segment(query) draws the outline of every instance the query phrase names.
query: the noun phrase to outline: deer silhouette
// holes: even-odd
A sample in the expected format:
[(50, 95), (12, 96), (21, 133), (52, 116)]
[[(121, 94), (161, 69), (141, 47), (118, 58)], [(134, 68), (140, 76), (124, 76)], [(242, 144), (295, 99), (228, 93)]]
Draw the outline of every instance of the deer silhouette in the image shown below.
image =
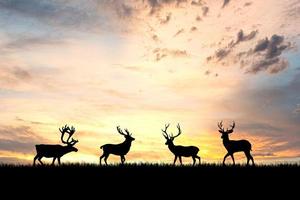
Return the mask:
[(217, 124), (219, 129), (219, 131), (222, 135), (221, 137), (223, 140), (223, 144), (227, 151), (227, 153), (224, 157), (223, 161), (223, 165), (225, 165), (225, 161), (228, 156), (231, 156), (233, 163), (235, 166), (235, 162), (233, 154), (237, 152), (244, 152), (244, 153), (247, 158), (247, 165), (249, 165), (249, 161), (251, 160), (253, 165), (255, 165), (254, 162), (254, 160), (250, 152), (252, 149), (251, 143), (249, 141), (245, 140), (230, 140), (229, 138), (229, 134), (232, 133), (235, 127), (235, 123), (234, 120), (231, 126), (230, 124), (230, 129), (228, 129), (225, 131), (223, 127), (223, 123), (222, 121)]
[(131, 145), (132, 141), (136, 140), (134, 139), (126, 128), (125, 130), (126, 134), (124, 133), (123, 132), (119, 126), (117, 126), (117, 130), (119, 134), (123, 135), (125, 137), (125, 141), (123, 143), (117, 144), (106, 144), (101, 146), (100, 148), (103, 149), (103, 153), (101, 157), (100, 158), (100, 166), (103, 157), (106, 165), (107, 165), (107, 160), (110, 154), (119, 155), (121, 159), (121, 163), (124, 164), (125, 160), (125, 155), (129, 152)]
[[(55, 161), (57, 158), (59, 166), (61, 164), (60, 160), (62, 156), (70, 152), (76, 152), (79, 150), (73, 146), (79, 141), (73, 139), (69, 141), (72, 136), (75, 132), (75, 129), (72, 125), (71, 129), (68, 125), (66, 125), (61, 128), (59, 128), (59, 130), (61, 134), (61, 142), (67, 146), (58, 145), (46, 144), (40, 144), (35, 146), (37, 154), (34, 158), (33, 165), (35, 166), (37, 158), (41, 165), (44, 163), (40, 160), (44, 157), (49, 158), (53, 158), (52, 164), (53, 166)], [(67, 132), (69, 135), (66, 141), (64, 140), (64, 136)]]
[(174, 145), (173, 140), (181, 134), (181, 129), (179, 123), (177, 126), (178, 130), (178, 134), (175, 136), (173, 136), (172, 132), (170, 136), (167, 132), (167, 130), (170, 125), (171, 124), (166, 124), (165, 127), (165, 129), (162, 129), (163, 135), (166, 140), (166, 143), (164, 144), (168, 145), (169, 150), (175, 155), (175, 156), (173, 164), (174, 166), (175, 164), (178, 156), (179, 158), (180, 163), (182, 166), (182, 157), (192, 157), (193, 161), (193, 165), (195, 165), (196, 161), (196, 157), (199, 161), (199, 165), (201, 162), (201, 158), (197, 155), (199, 151), (199, 148), (194, 146), (188, 146)]

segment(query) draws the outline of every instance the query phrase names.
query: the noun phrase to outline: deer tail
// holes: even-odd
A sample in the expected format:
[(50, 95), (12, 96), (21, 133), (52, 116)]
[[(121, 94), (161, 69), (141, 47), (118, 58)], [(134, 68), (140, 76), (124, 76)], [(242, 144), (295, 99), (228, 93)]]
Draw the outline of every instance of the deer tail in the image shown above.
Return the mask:
[(99, 147), (101, 148), (99, 149), (103, 149), (104, 145), (103, 145)]

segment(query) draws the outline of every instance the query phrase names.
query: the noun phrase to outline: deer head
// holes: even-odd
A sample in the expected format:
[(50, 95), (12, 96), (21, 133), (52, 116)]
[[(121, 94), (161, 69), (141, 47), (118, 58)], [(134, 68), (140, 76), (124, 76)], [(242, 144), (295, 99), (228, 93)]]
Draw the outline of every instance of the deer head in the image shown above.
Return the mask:
[(222, 121), (217, 124), (217, 125), (219, 129), (219, 131), (222, 135), (221, 138), (223, 139), (228, 138), (228, 134), (232, 133), (235, 127), (235, 123), (234, 120), (231, 126), (230, 124), (230, 129), (227, 128), (226, 132), (223, 127), (223, 121)]
[(167, 130), (170, 125), (171, 124), (166, 124), (165, 127), (165, 129), (162, 129), (163, 135), (166, 140), (167, 140), (165, 144), (168, 145), (173, 143), (173, 140), (181, 134), (181, 129), (179, 123), (177, 126), (178, 130), (178, 134), (174, 136), (173, 137), (173, 133), (170, 134), (170, 136), (167, 132)]
[(124, 136), (125, 138), (125, 140), (130, 141), (130, 142), (135, 140), (136, 139), (132, 137), (132, 134), (127, 130), (129, 129), (124, 129), (126, 133), (124, 133), (120, 127), (121, 126), (117, 126), (117, 130), (119, 133), (120, 134)]
[[(72, 125), (71, 128), (67, 125), (66, 125), (61, 128), (59, 128), (59, 130), (61, 133), (61, 141), (63, 144), (67, 144), (68, 147), (72, 147), (72, 151), (73, 151), (77, 152), (78, 150), (77, 148), (73, 147), (78, 141), (79, 140), (76, 140), (72, 138), (71, 138), (75, 132), (75, 129)], [(69, 135), (66, 141), (64, 139), (64, 135), (67, 133)], [(68, 140), (73, 139), (70, 141)]]

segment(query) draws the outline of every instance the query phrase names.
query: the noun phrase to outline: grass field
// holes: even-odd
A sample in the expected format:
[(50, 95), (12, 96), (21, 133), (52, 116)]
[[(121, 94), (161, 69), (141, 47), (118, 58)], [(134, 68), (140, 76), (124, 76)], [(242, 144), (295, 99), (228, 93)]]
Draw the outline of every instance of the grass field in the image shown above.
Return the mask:
[[(196, 196), (201, 193), (204, 193), (213, 189), (217, 192), (209, 195), (218, 195), (225, 193), (240, 191), (253, 194), (257, 193), (270, 195), (269, 193), (275, 194), (274, 192), (280, 193), (287, 196), (293, 195), (297, 192), (298, 182), (300, 179), (300, 164), (257, 165), (256, 167), (240, 165), (232, 166), (224, 166), (216, 164), (203, 164), (199, 166), (190, 166), (188, 165), (180, 166), (153, 164), (131, 164), (102, 166), (91, 164), (64, 164), (60, 166), (49, 166), (51, 165), (33, 167), (28, 165), (0, 165), (0, 178), (1, 188), (30, 188), (25, 190), (31, 191), (34, 189), (48, 193), (53, 190), (69, 189), (76, 192), (82, 191), (82, 187), (93, 193), (107, 191), (112, 189), (116, 191), (115, 195), (123, 194), (128, 196), (128, 192), (135, 192), (138, 190), (153, 196), (158, 192), (165, 193), (174, 196), (181, 194)], [(272, 188), (270, 191), (266, 188)]]
[(273, 164), (252, 166), (238, 165), (231, 165), (223, 166), (219, 164), (202, 164), (197, 166), (185, 165), (182, 166), (178, 165), (175, 166), (166, 164), (145, 163), (137, 164), (133, 164), (100, 166), (95, 164), (81, 164), (77, 163), (75, 164), (63, 164), (60, 166), (50, 166), (52, 165), (38, 166), (34, 167), (30, 165), (6, 165), (4, 164), (0, 165), (0, 174), (1, 178), (18, 176), (19, 177), (31, 177), (42, 176), (51, 178), (55, 178), (56, 176), (71, 177), (75, 175), (79, 178), (83, 178), (91, 176), (94, 177), (108, 178), (115, 177), (122, 178), (131, 177), (131, 179), (144, 177), (153, 178), (173, 177), (182, 178), (197, 178), (206, 177), (219, 178), (228, 177), (240, 179), (247, 177), (251, 177), (255, 176), (260, 178), (267, 177), (277, 177), (286, 178), (299, 177), (300, 173), (300, 164), (281, 164), (271, 165)]

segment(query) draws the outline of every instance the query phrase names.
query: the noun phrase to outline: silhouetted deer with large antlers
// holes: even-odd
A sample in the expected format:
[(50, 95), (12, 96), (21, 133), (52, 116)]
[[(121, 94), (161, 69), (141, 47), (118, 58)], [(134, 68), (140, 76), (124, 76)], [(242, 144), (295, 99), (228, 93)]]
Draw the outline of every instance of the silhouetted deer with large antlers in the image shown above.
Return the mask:
[(174, 137), (172, 133), (170, 136), (167, 132), (167, 130), (170, 124), (166, 124), (165, 127), (165, 129), (162, 129), (163, 135), (165, 138), (167, 140), (165, 144), (168, 145), (169, 150), (175, 155), (174, 162), (173, 164), (175, 165), (178, 156), (181, 164), (182, 166), (182, 156), (185, 157), (192, 157), (193, 161), (193, 165), (195, 165), (196, 161), (196, 157), (199, 161), (199, 165), (201, 162), (201, 158), (197, 155), (199, 151), (199, 148), (194, 146), (188, 146), (174, 145), (173, 140), (181, 134), (181, 129), (179, 123), (177, 126), (178, 130), (178, 134), (175, 136)]
[(223, 144), (227, 151), (227, 153), (224, 157), (223, 161), (223, 165), (225, 165), (225, 161), (228, 156), (232, 156), (231, 157), (235, 166), (235, 162), (233, 154), (237, 152), (244, 152), (246, 157), (247, 157), (247, 165), (249, 165), (249, 161), (251, 160), (253, 165), (255, 165), (254, 162), (254, 160), (250, 152), (252, 149), (251, 144), (249, 141), (245, 140), (237, 140), (237, 141), (229, 139), (229, 134), (232, 133), (235, 127), (235, 123), (234, 121), (228, 130), (227, 128), (226, 132), (223, 127), (223, 123), (222, 121), (218, 123), (219, 132), (223, 135), (221, 137), (223, 140)]
[(119, 126), (117, 126), (117, 131), (122, 135), (125, 137), (125, 141), (123, 143), (117, 144), (106, 144), (100, 147), (102, 150), (103, 148), (103, 153), (101, 157), (100, 158), (100, 166), (103, 157), (106, 165), (107, 165), (107, 160), (110, 154), (119, 155), (121, 159), (121, 163), (124, 164), (125, 160), (125, 155), (129, 152), (131, 145), (132, 141), (136, 140), (134, 139), (126, 128), (125, 130), (126, 134), (124, 133), (123, 132)]
[[(60, 158), (64, 155), (70, 152), (76, 152), (79, 150), (73, 146), (79, 141), (73, 139), (69, 141), (72, 136), (75, 132), (75, 129), (72, 125), (71, 129), (70, 127), (66, 125), (61, 128), (58, 129), (61, 133), (61, 142), (67, 146), (58, 145), (44, 144), (35, 145), (37, 154), (34, 158), (33, 166), (34, 165), (35, 165), (37, 159), (43, 166), (43, 162), (40, 160), (44, 157), (51, 158), (53, 158), (52, 164), (53, 166), (55, 161), (57, 158), (59, 166), (61, 164), (60, 162)], [(69, 135), (66, 141), (64, 140), (64, 136), (67, 132)]]

